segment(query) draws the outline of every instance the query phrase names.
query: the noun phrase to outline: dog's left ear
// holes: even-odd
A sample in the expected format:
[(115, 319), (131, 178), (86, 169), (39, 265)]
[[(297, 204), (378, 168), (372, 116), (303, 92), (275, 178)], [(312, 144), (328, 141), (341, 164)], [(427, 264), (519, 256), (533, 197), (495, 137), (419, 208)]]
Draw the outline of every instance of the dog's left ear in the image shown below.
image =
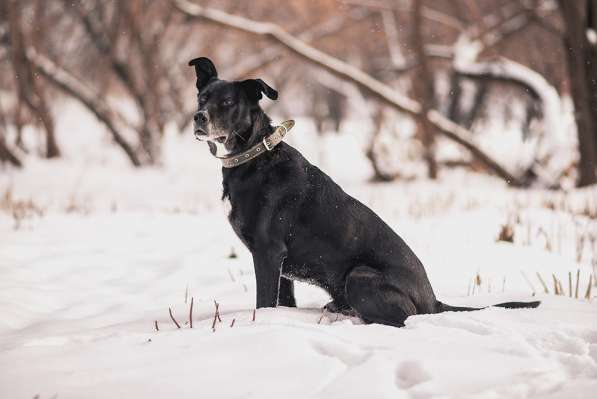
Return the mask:
[(276, 100), (278, 97), (278, 92), (271, 87), (262, 80), (260, 79), (248, 79), (240, 82), (241, 87), (245, 92), (250, 100), (259, 101), (262, 97), (263, 92), (269, 99)]
[(208, 58), (204, 57), (201, 57), (190, 60), (188, 64), (190, 66), (194, 66), (197, 78), (196, 83), (197, 90), (200, 91), (209, 81), (213, 79), (217, 79), (218, 75), (215, 66), (212, 61)]

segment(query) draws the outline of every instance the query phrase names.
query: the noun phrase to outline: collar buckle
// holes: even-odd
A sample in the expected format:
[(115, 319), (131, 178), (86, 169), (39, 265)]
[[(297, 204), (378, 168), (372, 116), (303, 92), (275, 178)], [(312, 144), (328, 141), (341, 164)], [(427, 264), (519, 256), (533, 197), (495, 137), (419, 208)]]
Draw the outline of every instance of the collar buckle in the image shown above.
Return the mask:
[(273, 142), (272, 144), (269, 140), (268, 142), (268, 137), (264, 137), (266, 138), (263, 138), (262, 142), (267, 151), (271, 151), (273, 148)]

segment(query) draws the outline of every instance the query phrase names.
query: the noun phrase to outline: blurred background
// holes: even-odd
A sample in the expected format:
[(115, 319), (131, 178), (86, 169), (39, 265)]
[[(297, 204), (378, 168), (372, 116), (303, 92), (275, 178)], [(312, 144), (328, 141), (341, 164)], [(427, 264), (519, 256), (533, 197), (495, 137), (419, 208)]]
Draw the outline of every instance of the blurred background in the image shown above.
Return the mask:
[[(562, 398), (589, 397), (597, 390), (597, 301), (597, 0), (120, 0), (0, 0), (0, 371), (0, 398), (147, 397), (151, 396), (196, 397), (199, 391), (210, 397), (270, 397), (291, 392), (290, 397), (536, 397)], [(255, 319), (255, 280), (252, 256), (225, 220), (230, 210), (223, 204), (221, 163), (193, 135), (191, 120), (197, 106), (194, 70), (186, 64), (199, 55), (213, 59), (222, 80), (261, 78), (280, 92), (277, 102), (265, 98), (259, 103), (275, 124), (294, 118), (296, 125), (284, 139), (384, 220), (420, 257), (438, 299), (450, 304), (479, 307), (507, 301), (542, 300), (540, 309), (513, 311), (496, 309), (409, 317), (406, 330), (364, 325), (320, 311), (330, 298), (322, 289), (296, 281), (297, 309), (259, 309)]]
[[(343, 0), (239, 1), (201, 1), (1, 0), (0, 11), (0, 157), (4, 170), (23, 167), (39, 160), (85, 155), (71, 143), (96, 143), (89, 137), (99, 134), (131, 166), (139, 168), (163, 166), (167, 134), (191, 136), (190, 121), (195, 108), (194, 72), (186, 63), (197, 55), (213, 59), (223, 80), (261, 77), (280, 92), (280, 100), (261, 104), (275, 120), (290, 118), (299, 120), (294, 140), (303, 142), (312, 162), (333, 164), (334, 153), (345, 152), (359, 166), (354, 179), (388, 182), (436, 178), (447, 170), (463, 169), (496, 176), (514, 187), (569, 188), (596, 183), (597, 120), (597, 0), (415, 0)], [(85, 119), (62, 123), (75, 113)]]

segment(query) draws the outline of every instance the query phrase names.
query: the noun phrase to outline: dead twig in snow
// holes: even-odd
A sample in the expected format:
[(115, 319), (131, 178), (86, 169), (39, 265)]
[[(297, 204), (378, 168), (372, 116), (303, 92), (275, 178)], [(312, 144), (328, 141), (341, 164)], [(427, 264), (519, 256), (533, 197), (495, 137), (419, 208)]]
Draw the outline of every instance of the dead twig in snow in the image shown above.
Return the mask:
[(219, 313), (219, 304), (214, 299), (214, 303), (215, 309), (214, 316), (212, 324), (212, 331), (215, 332), (215, 328), (216, 324), (217, 321), (221, 322), (221, 319)]
[(552, 276), (554, 285), (554, 289), (555, 295), (561, 295), (561, 285), (560, 287), (559, 281), (555, 275), (555, 274), (552, 273)]
[(190, 328), (193, 328), (193, 309), (194, 299), (192, 296), (191, 299), (189, 314), (189, 322)]
[(591, 299), (591, 291), (593, 283), (593, 275), (591, 274), (589, 279), (589, 283), (587, 287), (587, 290), (585, 296), (586, 299), (589, 300)]
[(177, 327), (179, 329), (181, 328), (179, 324), (174, 317), (172, 311), (170, 307), (169, 308), (169, 314), (171, 319)]
[(317, 324), (321, 324), (322, 320), (325, 315), (326, 311), (326, 308), (323, 308), (322, 311), (322, 313), (317, 323)]
[(235, 322), (235, 318), (233, 318), (231, 322), (230, 327), (231, 328), (234, 326)]
[(534, 286), (530, 280), (524, 272), (524, 271), (521, 270), (521, 273), (523, 277), (530, 287), (531, 287), (532, 291), (532, 295), (535, 296), (536, 292), (536, 290)]
[(217, 303), (214, 299), (215, 313), (216, 311), (217, 320), (220, 322), (222, 322), (222, 320), (220, 316), (219, 309), (219, 303)]
[(252, 315), (252, 322), (255, 322), (256, 316), (256, 309), (254, 309)]
[(154, 327), (156, 331), (159, 331), (159, 328), (157, 320), (155, 320), (154, 323)]
[(577, 274), (575, 290), (575, 298), (578, 299), (579, 284), (580, 276), (580, 269), (577, 269)]
[(547, 286), (545, 282), (541, 276), (539, 272), (536, 273), (536, 274), (542, 285), (546, 294), (549, 294), (549, 291)]

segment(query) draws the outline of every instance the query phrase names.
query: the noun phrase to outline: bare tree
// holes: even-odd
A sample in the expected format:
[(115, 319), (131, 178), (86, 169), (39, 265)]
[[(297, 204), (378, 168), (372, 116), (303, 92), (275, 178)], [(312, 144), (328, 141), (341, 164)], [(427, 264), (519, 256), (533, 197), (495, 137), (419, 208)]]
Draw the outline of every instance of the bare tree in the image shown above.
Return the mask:
[(431, 72), (426, 53), (422, 30), (423, 28), (423, 19), (422, 15), (423, 5), (423, 0), (416, 0), (413, 2), (412, 21), (412, 39), (416, 66), (414, 72), (415, 76), (412, 80), (413, 90), (415, 98), (419, 99), (421, 106), (421, 111), (417, 117), (417, 122), (419, 133), (422, 138), (422, 142), (424, 146), (424, 156), (427, 166), (428, 176), (434, 180), (437, 176), (437, 164), (435, 158), (435, 133), (433, 124), (429, 120), (427, 115), (434, 107), (435, 90), (434, 89), (434, 78)]
[[(21, 15), (22, 9), (19, 5), (17, 0), (8, 0), (4, 5), (9, 27), (9, 39), (12, 69), (13, 69), (19, 101), (25, 103), (29, 110), (42, 124), (45, 132), (46, 144), (45, 154), (47, 158), (52, 158), (60, 156), (60, 151), (55, 136), (55, 127), (53, 117), (47, 101), (44, 87), (39, 81), (25, 55), (24, 50), (28, 45), (23, 28)], [(40, 30), (43, 26), (37, 17), (42, 11), (42, 4), (37, 4), (34, 9), (37, 21), (40, 25)]]
[(38, 54), (34, 49), (30, 48), (26, 53), (28, 61), (42, 75), (58, 89), (71, 96), (80, 102), (103, 123), (111, 134), (114, 140), (124, 151), (133, 165), (137, 167), (143, 165), (133, 148), (121, 134), (117, 126), (117, 121), (122, 121), (126, 119), (114, 111), (101, 99), (101, 96), (54, 63), (50, 60)]
[[(46, 2), (39, 0), (7, 0), (0, 3), (0, 63), (20, 73), (0, 76), (0, 88), (11, 93), (5, 114), (4, 147), (18, 157), (29, 150), (21, 136), (22, 126), (39, 124), (44, 135), (47, 155), (60, 152), (56, 143), (50, 95), (57, 92), (77, 100), (98, 118), (135, 166), (159, 163), (163, 132), (170, 122), (184, 131), (193, 114), (191, 74), (183, 61), (199, 53), (215, 58), (226, 67), (221, 74), (236, 79), (265, 72), (284, 77), (275, 83), (315, 99), (311, 107), (301, 104), (300, 111), (338, 131), (343, 117), (342, 104), (367, 106), (367, 102), (353, 99), (356, 92), (378, 101), (365, 114), (381, 129), (388, 129), (391, 109), (416, 122), (421, 159), (426, 163), (428, 176), (435, 177), (439, 166), (461, 165), (488, 170), (516, 186), (538, 183), (555, 187), (570, 164), (558, 165), (547, 151), (551, 138), (566, 128), (561, 98), (570, 88), (576, 104), (583, 96), (577, 73), (561, 67), (565, 46), (551, 44), (571, 37), (555, 0), (446, 1), (328, 0), (312, 3), (290, 0), (285, 7), (271, 7), (269, 0), (253, 3), (220, 0), (218, 9), (193, 4), (187, 1), (149, 2), (142, 0), (107, 2), (98, 0)], [(587, 167), (587, 145), (597, 147), (597, 133), (593, 133), (597, 124), (597, 64), (595, 31), (597, 0), (579, 0), (578, 12), (583, 22), (573, 37), (585, 48), (583, 61), (572, 60), (584, 69), (585, 108), (593, 127), (588, 129), (579, 122), (580, 184), (588, 184), (595, 167)], [(496, 157), (479, 128), (496, 116), (485, 112), (489, 106), (502, 108), (505, 120), (513, 117), (522, 134), (523, 145), (536, 147), (532, 160), (521, 154), (520, 161), (504, 165)], [(365, 152), (380, 180), (391, 180), (398, 175), (382, 170), (384, 165), (393, 165), (398, 152), (375, 144), (382, 135), (376, 130)], [(435, 149), (447, 139), (466, 149), (464, 157), (437, 164)], [(525, 117), (507, 115), (507, 104), (496, 105), (491, 101), (506, 92), (527, 108)], [(329, 72), (354, 91), (350, 96), (319, 79), (321, 68)], [(550, 51), (542, 53), (532, 43), (550, 37)], [(116, 104), (132, 104), (137, 112), (121, 112)], [(283, 99), (277, 109), (286, 114), (291, 105)], [(443, 77), (448, 75), (451, 95), (446, 94)], [(306, 80), (317, 82), (310, 85), (297, 85)]]
[[(386, 105), (415, 117), (419, 116), (422, 111), (419, 103), (399, 93), (370, 75), (355, 67), (310, 46), (290, 34), (277, 25), (270, 23), (261, 23), (242, 17), (229, 14), (220, 10), (200, 6), (181, 0), (177, 0), (176, 5), (180, 11), (191, 17), (202, 19), (237, 30), (264, 36), (274, 40), (295, 54), (321, 67), (339, 77), (357, 85), (363, 90)], [(464, 147), (480, 162), (510, 184), (520, 185), (521, 181), (477, 146), (470, 139), (470, 132), (446, 118), (438, 111), (431, 109), (426, 114), (428, 120), (434, 127), (446, 137)]]
[(580, 156), (579, 173), (579, 185), (584, 186), (597, 183), (597, 177), (595, 170), (597, 163), (597, 135), (595, 122), (597, 118), (597, 112), (595, 94), (597, 90), (596, 75), (593, 75), (595, 67), (591, 65), (591, 60), (594, 55), (588, 39), (589, 19), (587, 11), (591, 11), (586, 0), (572, 1), (560, 0), (559, 3), (565, 26), (564, 42), (566, 50), (571, 91), (574, 103)]
[(5, 116), (2, 108), (0, 108), (0, 163), (7, 162), (17, 167), (22, 167), (22, 163), (20, 160), (8, 146), (5, 139), (7, 127)]

